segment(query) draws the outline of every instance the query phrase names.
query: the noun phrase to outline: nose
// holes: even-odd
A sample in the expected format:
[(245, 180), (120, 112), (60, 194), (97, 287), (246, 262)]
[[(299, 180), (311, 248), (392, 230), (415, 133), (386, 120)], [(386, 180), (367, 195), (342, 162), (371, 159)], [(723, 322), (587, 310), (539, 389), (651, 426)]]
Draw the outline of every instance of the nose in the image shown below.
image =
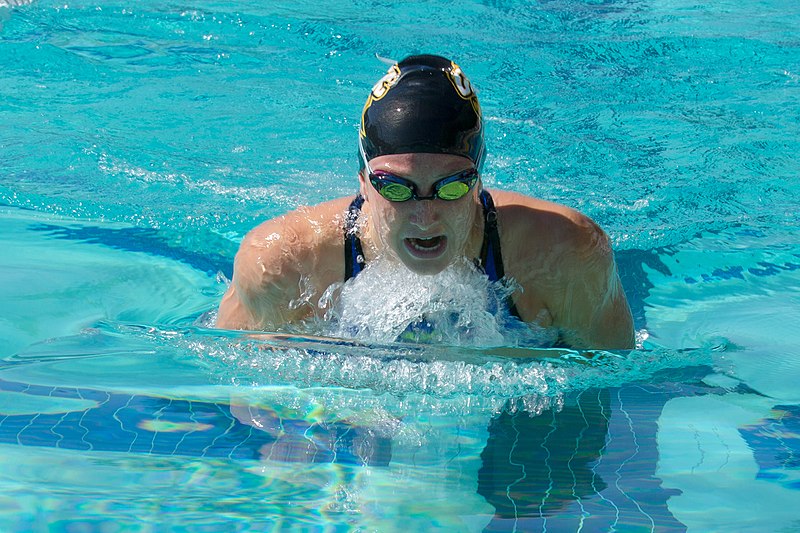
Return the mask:
[(421, 229), (426, 229), (434, 225), (438, 218), (437, 202), (432, 199), (425, 199), (421, 200), (411, 200), (413, 210), (409, 221)]

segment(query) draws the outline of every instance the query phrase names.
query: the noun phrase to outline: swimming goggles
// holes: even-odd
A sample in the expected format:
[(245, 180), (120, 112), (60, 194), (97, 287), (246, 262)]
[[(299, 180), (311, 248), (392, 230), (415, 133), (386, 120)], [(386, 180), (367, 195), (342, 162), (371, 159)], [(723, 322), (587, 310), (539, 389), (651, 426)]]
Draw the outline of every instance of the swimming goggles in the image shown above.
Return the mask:
[(380, 195), (391, 202), (404, 202), (411, 199), (418, 200), (432, 200), (437, 198), (448, 201), (458, 200), (468, 194), (476, 184), (479, 175), (477, 169), (471, 168), (443, 178), (433, 184), (434, 194), (427, 196), (418, 196), (416, 185), (409, 180), (381, 170), (373, 171), (370, 166), (362, 147), (360, 146), (361, 153), (370, 182)]
[(408, 180), (384, 171), (377, 171), (369, 172), (370, 182), (380, 195), (392, 202), (404, 202), (411, 199), (418, 200), (431, 200), (436, 198), (448, 201), (460, 199), (471, 191), (478, 179), (477, 169), (471, 168), (441, 179), (433, 184), (434, 194), (427, 196), (419, 196), (415, 184)]

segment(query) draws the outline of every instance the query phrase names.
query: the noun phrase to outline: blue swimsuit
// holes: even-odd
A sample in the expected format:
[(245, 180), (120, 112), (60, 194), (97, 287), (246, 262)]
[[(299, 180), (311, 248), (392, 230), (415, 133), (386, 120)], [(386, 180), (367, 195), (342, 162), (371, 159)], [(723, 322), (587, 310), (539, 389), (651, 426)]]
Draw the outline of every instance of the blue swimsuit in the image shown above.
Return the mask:
[[(492, 199), (488, 191), (483, 190), (480, 195), (484, 218), (484, 236), (480, 256), (476, 263), (492, 282), (500, 281), (505, 276), (500, 245), (500, 239), (497, 224), (497, 213)], [(361, 272), (365, 266), (365, 261), (361, 242), (355, 231), (355, 226), (364, 201), (362, 195), (357, 195), (349, 207), (345, 222), (344, 231), (345, 281), (353, 278)], [(518, 311), (510, 296), (509, 296), (506, 303), (511, 316), (520, 318)]]

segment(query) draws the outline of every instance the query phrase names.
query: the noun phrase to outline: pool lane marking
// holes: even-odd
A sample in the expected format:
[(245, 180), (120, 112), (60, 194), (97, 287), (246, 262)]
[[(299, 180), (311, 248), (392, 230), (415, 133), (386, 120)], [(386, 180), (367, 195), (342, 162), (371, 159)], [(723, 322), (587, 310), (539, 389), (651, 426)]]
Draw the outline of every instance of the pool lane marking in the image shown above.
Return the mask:
[[(25, 388), (19, 392), (24, 394), (25, 393), (30, 389), (31, 385), (27, 384)], [(22, 444), (19, 439), (19, 434), (22, 432), (17, 430), (16, 437), (18, 445), (22, 445)], [(7, 414), (6, 419), (8, 416)]]
[[(605, 455), (605, 453), (613, 439), (612, 433), (608, 430), (605, 441), (599, 452), (600, 453), (598, 459), (592, 467), (592, 487), (595, 493), (604, 501), (609, 503), (614, 508), (615, 516), (614, 521), (609, 528), (609, 530), (615, 530), (620, 518), (620, 510), (613, 500), (606, 498), (602, 493), (602, 491), (598, 491), (594, 481), (598, 476), (597, 469), (601, 464)], [(606, 413), (602, 402), (599, 402), (600, 410), (600, 414), (606, 421), (606, 427), (611, 428), (611, 421), (608, 415)], [(598, 477), (602, 479), (602, 475)]]
[[(338, 452), (339, 447), (338, 445), (341, 440), (351, 431), (352, 427), (348, 425), (346, 431), (340, 435), (336, 434), (338, 435), (332, 444), (332, 450), (333, 455), (331, 463), (336, 463)], [(352, 445), (351, 448), (351, 452), (354, 452)], [(355, 453), (352, 454), (355, 456)]]
[(235, 445), (230, 451), (227, 456), (230, 460), (234, 460), (233, 456), (237, 449), (249, 440), (253, 435), (253, 431), (255, 428), (251, 425), (247, 425), (248, 431), (247, 437), (246, 437), (240, 442)]
[(23, 432), (27, 429), (34, 425), (35, 420), (40, 416), (39, 412), (29, 419), (28, 423), (24, 427), (17, 431), (16, 436), (17, 441), (18, 445), (23, 446), (20, 438)]
[(553, 470), (550, 463), (551, 453), (547, 443), (549, 439), (557, 430), (556, 417), (556, 408), (554, 407), (550, 410), (551, 414), (551, 420), (550, 424), (551, 430), (546, 435), (540, 447), (546, 450), (545, 465), (547, 466), (548, 472), (549, 485), (545, 492), (539, 507), (539, 512), (543, 522), (543, 532), (547, 532), (547, 517), (543, 510), (544, 506), (549, 499), (554, 485)]
[(456, 429), (456, 435), (455, 433), (456, 441), (456, 449), (452, 456), (445, 461), (445, 467), (449, 467), (454, 460), (461, 455), (461, 428), (459, 425)]
[[(20, 390), (21, 391), (16, 391), (22, 394), (26, 393), (30, 388), (31, 386), (30, 384), (26, 384), (25, 388)], [(6, 421), (10, 415), (5, 415), (1, 421), (0, 419), (0, 426), (2, 426), (2, 423)], [(19, 445), (20, 444), (21, 446), (21, 443), (19, 443), (19, 432), (17, 432), (16, 437)]]
[[(64, 439), (64, 435), (55, 431), (55, 428), (63, 422), (69, 411), (67, 411), (62, 414), (62, 416), (57, 423), (48, 428), (49, 432), (58, 437), (56, 441), (55, 447), (60, 449), (60, 442)], [(48, 393), (48, 397), (52, 398), (54, 393), (57, 389), (57, 387), (52, 387)]]
[(515, 416), (511, 416), (511, 424), (516, 434), (515, 439), (509, 451), (508, 461), (511, 466), (519, 466), (522, 471), (522, 476), (512, 483), (507, 485), (506, 490), (506, 496), (512, 504), (514, 511), (514, 523), (513, 532), (517, 531), (519, 517), (518, 516), (518, 511), (516, 503), (510, 493), (512, 486), (521, 480), (527, 477), (524, 464), (514, 464), (512, 457), (515, 449), (519, 441), (520, 433), (515, 423)]
[[(788, 445), (784, 439), (784, 433), (789, 431), (788, 426), (784, 423), (783, 419), (788, 416), (789, 412), (787, 409), (783, 409), (778, 419), (774, 419), (768, 426), (772, 437), (777, 440), (787, 453), (787, 458), (781, 465), (784, 471), (787, 470), (787, 465), (791, 465), (796, 463), (795, 454), (795, 449)], [(784, 431), (778, 426), (782, 426), (787, 431)]]
[(191, 400), (185, 400), (188, 404), (189, 416), (189, 420), (194, 423), (189, 431), (182, 431), (182, 436), (175, 445), (171, 454), (172, 456), (178, 455), (178, 449), (188, 435), (197, 431), (197, 429), (200, 425), (195, 417), (195, 412), (193, 408), (194, 404)]
[[(418, 424), (419, 430), (417, 433), (419, 439), (421, 439), (421, 442), (430, 442), (430, 437), (433, 430), (433, 424), (429, 420), (423, 425), (422, 423)], [(423, 447), (421, 446), (415, 446), (410, 456), (411, 458), (411, 462), (414, 467), (418, 467), (417, 460), (417, 455)], [(425, 428), (423, 431), (423, 426)]]
[[(61, 450), (61, 442), (65, 439), (66, 435), (57, 431), (57, 428), (65, 421), (66, 417), (72, 413), (72, 411), (65, 411), (57, 423), (52, 426), (51, 431), (53, 434), (58, 436), (59, 438), (56, 442), (55, 447)], [(77, 388), (74, 389), (76, 395), (80, 397), (80, 395)], [(57, 388), (53, 388), (50, 393), (51, 395)]]
[[(89, 430), (83, 423), (84, 418), (88, 412), (92, 410), (91, 408), (83, 411), (78, 421), (78, 427), (84, 430), (84, 432), (79, 439), (88, 446), (88, 451), (94, 451), (93, 445), (85, 439), (88, 434), (89, 436)], [(84, 397), (80, 389), (77, 389), (78, 396), (83, 400), (92, 401), (88, 398)], [(97, 407), (102, 406), (104, 402), (97, 402)], [(106, 393), (107, 398), (106, 401), (111, 397)]]
[(721, 436), (719, 432), (719, 428), (715, 426), (714, 429), (714, 434), (722, 445), (726, 450), (725, 461), (720, 466), (717, 471), (721, 471), (724, 467), (728, 465), (731, 455), (731, 448), (727, 443)]
[(314, 426), (319, 426), (324, 430), (321, 425), (317, 422), (312, 422), (306, 429), (303, 433), (303, 437), (310, 441), (314, 447), (314, 452), (313, 457), (311, 463), (316, 463), (316, 458), (318, 451), (318, 447), (316, 443), (313, 438), (308, 436), (308, 432), (311, 431)]
[(168, 402), (167, 404), (163, 406), (154, 413), (155, 418), (151, 420), (154, 422), (151, 426), (153, 435), (151, 439), (151, 443), (149, 452), (150, 456), (154, 454), (155, 441), (159, 433), (158, 429), (160, 420), (163, 413), (167, 408), (171, 406), (173, 402), (173, 398), (167, 398)]
[[(567, 462), (567, 466), (570, 472), (572, 473), (573, 481), (572, 493), (581, 510), (581, 514), (577, 531), (582, 531), (586, 517), (592, 515), (586, 511), (583, 505), (582, 499), (578, 496), (576, 491), (577, 485), (577, 476), (571, 465), (572, 461), (578, 453), (580, 446), (580, 442), (583, 437), (585, 432), (589, 425), (584, 412), (581, 402), (581, 398), (584, 392), (582, 389), (577, 396), (577, 405), (583, 419), (584, 424), (576, 438), (575, 443), (575, 450)], [(598, 400), (598, 405), (601, 401), (599, 390), (597, 394)]]
[[(645, 511), (641, 507), (633, 496), (624, 491), (619, 484), (622, 477), (621, 470), (640, 453), (640, 449), (636, 433), (633, 427), (633, 423), (628, 412), (625, 410), (621, 396), (621, 389), (617, 389), (617, 398), (619, 402), (619, 406), (620, 410), (624, 415), (628, 423), (634, 445), (634, 450), (632, 454), (620, 463), (615, 472), (616, 476), (615, 485), (618, 490), (635, 505), (638, 510), (650, 520), (651, 526), (651, 531), (655, 531), (655, 523), (653, 518)], [(638, 387), (642, 390), (646, 392), (644, 388)]]
[[(276, 413), (278, 417), (279, 425), (279, 430), (276, 436), (275, 434), (275, 439), (269, 448), (269, 452), (266, 458), (268, 460), (272, 460), (272, 456), (276, 448), (278, 443), (282, 437), (286, 434), (283, 423), (283, 417), (282, 417)], [(249, 412), (249, 405), (248, 410)]]
[(211, 442), (201, 451), (201, 456), (205, 458), (210, 448), (211, 448), (215, 445), (216, 441), (225, 435), (227, 435), (232, 431), (236, 424), (236, 420), (234, 416), (230, 413), (223, 410), (222, 405), (215, 403), (211, 404), (226, 418), (230, 421), (228, 427), (222, 432), (215, 436)]
[(129, 394), (128, 400), (125, 405), (115, 410), (112, 416), (119, 423), (120, 427), (124, 432), (129, 433), (133, 433), (133, 439), (130, 444), (127, 453), (133, 453), (132, 450), (135, 443), (138, 437), (138, 433), (125, 428), (124, 424), (121, 419), (117, 416), (122, 410), (129, 407), (132, 400), (134, 396)]

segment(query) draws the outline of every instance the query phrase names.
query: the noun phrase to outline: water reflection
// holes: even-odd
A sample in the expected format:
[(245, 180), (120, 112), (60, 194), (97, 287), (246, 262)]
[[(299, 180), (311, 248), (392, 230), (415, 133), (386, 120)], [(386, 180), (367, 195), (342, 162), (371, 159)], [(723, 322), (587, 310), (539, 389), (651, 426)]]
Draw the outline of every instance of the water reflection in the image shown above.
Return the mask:
[(483, 465), (478, 476), (478, 493), (485, 497), (496, 509), (496, 516), (500, 518), (514, 518), (536, 516), (551, 516), (562, 510), (570, 503), (598, 493), (606, 488), (606, 483), (589, 466), (598, 460), (605, 446), (610, 414), (609, 390), (591, 390), (576, 394), (559, 409), (549, 409), (537, 416), (526, 412), (511, 412), (507, 409), (489, 422), (489, 438), (481, 456)]

